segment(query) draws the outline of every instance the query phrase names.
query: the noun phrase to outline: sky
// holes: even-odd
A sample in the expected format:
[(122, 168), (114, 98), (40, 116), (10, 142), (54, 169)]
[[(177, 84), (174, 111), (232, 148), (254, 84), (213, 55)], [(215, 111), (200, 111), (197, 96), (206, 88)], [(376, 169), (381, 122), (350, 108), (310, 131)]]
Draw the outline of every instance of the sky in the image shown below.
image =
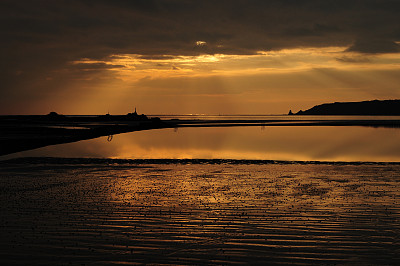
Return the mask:
[(137, 107), (139, 113), (154, 114), (286, 114), (290, 109), (295, 112), (326, 102), (356, 101), (380, 99), (400, 99), (400, 1), (394, 0), (295, 0), (196, 1), (180, 0), (107, 1), (103, 0), (0, 0), (0, 114), (46, 114), (53, 111), (63, 114), (125, 114)]

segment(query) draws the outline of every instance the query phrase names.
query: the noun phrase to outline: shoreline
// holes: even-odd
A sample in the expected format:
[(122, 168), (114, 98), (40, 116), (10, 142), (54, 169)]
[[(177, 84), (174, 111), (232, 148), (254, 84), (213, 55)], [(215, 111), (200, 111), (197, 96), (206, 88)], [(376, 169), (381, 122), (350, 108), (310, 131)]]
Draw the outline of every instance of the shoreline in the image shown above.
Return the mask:
[(47, 120), (33, 119), (27, 119), (27, 116), (21, 116), (19, 120), (16, 115), (11, 119), (7, 119), (3, 116), (0, 120), (0, 156), (47, 146), (68, 143), (97, 138), (103, 136), (111, 136), (123, 133), (155, 129), (194, 127), (263, 127), (290, 126), (294, 127), (301, 126), (332, 126), (341, 127), (358, 126), (380, 128), (400, 128), (400, 119), (377, 120), (315, 120), (311, 119), (297, 120), (270, 119), (266, 120), (251, 120), (247, 119), (239, 120), (180, 120), (176, 119), (166, 120), (152, 119), (143, 121), (141, 120), (117, 120), (99, 121), (98, 118), (85, 118), (62, 120)]
[(15, 158), (3, 160), (0, 159), (0, 164), (54, 164), (67, 165), (71, 164), (88, 165), (94, 165), (98, 164), (105, 165), (145, 165), (149, 164), (160, 165), (167, 165), (171, 164), (184, 165), (322, 165), (349, 166), (370, 165), (383, 166), (400, 165), (400, 162), (370, 161), (327, 161), (317, 160), (303, 161), (295, 160), (291, 161), (287, 160), (272, 160), (250, 159), (221, 159), (223, 158), (215, 159), (170, 159), (166, 158), (154, 159), (125, 159), (103, 158), (83, 158), (75, 157), (71, 158), (65, 157), (18, 157), (20, 158)]

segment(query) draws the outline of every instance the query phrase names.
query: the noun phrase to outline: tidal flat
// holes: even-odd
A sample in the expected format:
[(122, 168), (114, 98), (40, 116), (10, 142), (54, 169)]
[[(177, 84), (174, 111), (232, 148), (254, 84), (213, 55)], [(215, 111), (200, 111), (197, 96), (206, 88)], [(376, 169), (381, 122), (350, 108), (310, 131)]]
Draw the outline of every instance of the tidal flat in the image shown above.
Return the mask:
[(266, 161), (233, 161), (159, 160), (145, 161), (125, 160), (55, 159), (37, 158), (33, 160), (13, 160), (1, 162), (0, 179), (0, 236), (0, 261), (2, 265), (75, 264), (96, 265), (153, 263), (158, 264), (316, 264), (343, 264), (394, 265), (400, 263), (400, 163), (334, 163)]

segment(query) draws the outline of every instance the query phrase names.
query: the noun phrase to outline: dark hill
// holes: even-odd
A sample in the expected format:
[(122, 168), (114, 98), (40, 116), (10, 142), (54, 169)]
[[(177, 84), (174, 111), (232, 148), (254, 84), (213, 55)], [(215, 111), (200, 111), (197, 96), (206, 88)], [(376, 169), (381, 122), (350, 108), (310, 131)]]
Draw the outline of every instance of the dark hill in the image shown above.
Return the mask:
[(305, 111), (300, 111), (295, 115), (400, 115), (400, 100), (372, 100), (374, 101), (351, 102), (338, 102), (319, 105), (313, 107)]

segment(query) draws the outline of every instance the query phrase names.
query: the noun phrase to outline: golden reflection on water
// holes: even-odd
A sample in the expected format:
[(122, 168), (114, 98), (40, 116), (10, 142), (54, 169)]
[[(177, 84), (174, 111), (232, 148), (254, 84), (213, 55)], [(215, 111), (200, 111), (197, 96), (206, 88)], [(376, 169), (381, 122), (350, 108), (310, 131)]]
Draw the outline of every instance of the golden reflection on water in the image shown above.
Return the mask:
[(67, 165), (12, 165), (2, 170), (0, 204), (2, 213), (8, 213), (0, 220), (2, 254), (3, 260), (10, 263), (28, 258), (32, 262), (47, 264), (56, 256), (58, 261), (77, 263), (155, 263), (186, 264), (282, 263), (311, 264), (319, 261), (324, 263), (393, 264), (400, 259), (398, 252), (400, 225), (399, 165), (360, 165), (238, 164), (196, 165), (174, 164), (144, 165), (121, 165), (112, 163), (107, 165)]
[(112, 141), (108, 142), (106, 137), (74, 143), (42, 148), (35, 151), (21, 153), (17, 156), (50, 156), (73, 157), (143, 158), (219, 158), (242, 159), (291, 160), (359, 161), (400, 161), (400, 130), (391, 128), (351, 127), (230, 127), (228, 128), (188, 128), (152, 130), (115, 135)]

